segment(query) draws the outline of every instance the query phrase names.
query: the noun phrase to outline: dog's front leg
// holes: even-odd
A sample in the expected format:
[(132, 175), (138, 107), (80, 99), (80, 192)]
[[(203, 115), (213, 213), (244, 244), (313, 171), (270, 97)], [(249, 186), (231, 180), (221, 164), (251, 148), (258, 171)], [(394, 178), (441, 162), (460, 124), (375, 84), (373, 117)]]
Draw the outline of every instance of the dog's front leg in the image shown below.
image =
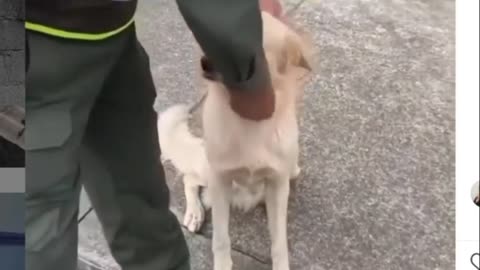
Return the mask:
[(232, 270), (231, 247), (231, 243), (229, 235), (229, 227), (230, 203), (229, 196), (231, 196), (232, 184), (231, 180), (227, 179), (223, 179), (218, 175), (214, 175), (211, 178), (210, 187), (212, 206), (212, 218), (213, 230), (212, 249), (214, 257), (214, 270)]
[(289, 174), (283, 177), (275, 179), (270, 179), (267, 181), (266, 196), (266, 200), (268, 223), (271, 239), (271, 253), (273, 266), (273, 270), (289, 270), (288, 240), (287, 239), (287, 216), (288, 200), (290, 188), (289, 181)]
[(184, 183), (186, 202), (186, 208), (183, 225), (187, 227), (190, 232), (195, 233), (199, 231), (204, 221), (205, 213), (200, 197), (200, 187), (195, 183), (199, 182), (191, 175), (184, 175)]

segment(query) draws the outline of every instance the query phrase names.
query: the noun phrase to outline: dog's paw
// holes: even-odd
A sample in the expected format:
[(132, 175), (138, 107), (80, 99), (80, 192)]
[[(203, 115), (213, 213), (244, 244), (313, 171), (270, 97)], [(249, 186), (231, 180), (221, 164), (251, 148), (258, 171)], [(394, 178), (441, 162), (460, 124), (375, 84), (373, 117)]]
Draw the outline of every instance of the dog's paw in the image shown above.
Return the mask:
[(188, 206), (185, 213), (183, 225), (191, 232), (194, 233), (198, 232), (203, 224), (205, 216), (205, 212), (203, 207), (199, 201), (195, 203)]
[(272, 270), (290, 270), (288, 258), (288, 254), (286, 254), (279, 258), (272, 258)]
[(231, 258), (227, 256), (223, 256), (220, 258), (214, 256), (214, 270), (232, 270), (233, 264)]

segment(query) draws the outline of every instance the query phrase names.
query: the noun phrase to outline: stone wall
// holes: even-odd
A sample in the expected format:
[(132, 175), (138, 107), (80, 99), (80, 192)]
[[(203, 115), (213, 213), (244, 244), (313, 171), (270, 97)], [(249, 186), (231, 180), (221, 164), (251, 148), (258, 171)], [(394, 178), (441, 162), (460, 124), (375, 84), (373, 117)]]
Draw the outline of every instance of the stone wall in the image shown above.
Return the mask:
[[(23, 0), (0, 0), (0, 111), (7, 105), (18, 105), (24, 107), (25, 93), (25, 35), (24, 25), (25, 5)], [(0, 135), (0, 167), (24, 167), (24, 150), (6, 140)]]
[(24, 16), (25, 12), (25, 5), (23, 0), (0, 0), (0, 106), (15, 104), (24, 106), (25, 92), (24, 82), (25, 74), (25, 54), (24, 50), (25, 44)]

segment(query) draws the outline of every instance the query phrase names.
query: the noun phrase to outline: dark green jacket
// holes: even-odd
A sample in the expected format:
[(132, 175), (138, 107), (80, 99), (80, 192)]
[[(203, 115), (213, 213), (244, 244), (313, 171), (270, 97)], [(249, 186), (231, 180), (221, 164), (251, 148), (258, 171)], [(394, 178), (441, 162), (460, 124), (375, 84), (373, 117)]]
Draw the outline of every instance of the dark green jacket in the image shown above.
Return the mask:
[[(219, 74), (225, 84), (232, 90), (253, 90), (268, 87), (270, 82), (262, 45), (262, 23), (258, 0), (177, 0), (178, 7), (182, 15), (208, 60), (212, 63), (214, 68)], [(111, 32), (127, 24), (133, 17), (137, 4), (136, 0), (26, 0), (27, 29), (33, 30), (29, 24), (44, 25), (55, 29), (83, 33), (99, 34)]]
[(25, 0), (26, 8), (26, 13), (27, 29), (30, 28), (29, 24), (37, 24), (69, 32), (96, 34), (105, 33), (120, 28), (133, 18), (137, 5), (137, 0), (120, 1), (118, 0)]

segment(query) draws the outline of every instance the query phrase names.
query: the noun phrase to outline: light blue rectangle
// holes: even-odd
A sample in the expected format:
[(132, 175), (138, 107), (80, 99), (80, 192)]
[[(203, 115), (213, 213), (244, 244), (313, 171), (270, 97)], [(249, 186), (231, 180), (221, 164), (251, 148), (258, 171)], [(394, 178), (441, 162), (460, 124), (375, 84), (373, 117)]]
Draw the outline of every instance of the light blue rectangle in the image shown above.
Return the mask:
[[(25, 213), (24, 193), (0, 193), (0, 232), (24, 233), (25, 231), (24, 227)], [(24, 245), (14, 245), (3, 243), (0, 238), (0, 270), (25, 270), (25, 250)]]
[(24, 198), (25, 198), (23, 193), (4, 193), (0, 195), (0, 231), (7, 232), (24, 233), (25, 221), (25, 203)]

